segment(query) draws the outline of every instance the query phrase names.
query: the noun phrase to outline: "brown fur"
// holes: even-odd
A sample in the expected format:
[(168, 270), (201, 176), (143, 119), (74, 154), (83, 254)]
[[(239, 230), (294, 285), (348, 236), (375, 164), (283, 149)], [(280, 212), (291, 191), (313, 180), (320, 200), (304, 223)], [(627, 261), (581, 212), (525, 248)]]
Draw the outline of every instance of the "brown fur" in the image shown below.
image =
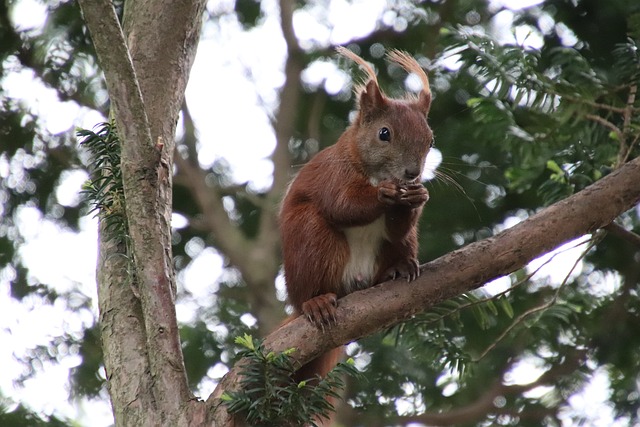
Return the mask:
[[(412, 279), (419, 273), (417, 266), (417, 223), (428, 194), (418, 181), (433, 137), (426, 119), (431, 104), (431, 94), (426, 75), (415, 60), (405, 53), (392, 51), (388, 58), (420, 77), (424, 88), (416, 99), (389, 99), (381, 92), (372, 68), (358, 56), (343, 48), (339, 52), (363, 66), (370, 78), (359, 93), (358, 114), (352, 125), (346, 130), (334, 145), (322, 151), (303, 167), (292, 183), (283, 201), (280, 218), (285, 277), (289, 300), (297, 315), (306, 315), (310, 320), (323, 329), (340, 320), (335, 318), (335, 301), (356, 289), (372, 286), (397, 275)], [(318, 374), (324, 376), (337, 362), (343, 350), (335, 349), (302, 368), (298, 376), (302, 379)], [(387, 128), (390, 140), (384, 141), (380, 136), (381, 128)]]

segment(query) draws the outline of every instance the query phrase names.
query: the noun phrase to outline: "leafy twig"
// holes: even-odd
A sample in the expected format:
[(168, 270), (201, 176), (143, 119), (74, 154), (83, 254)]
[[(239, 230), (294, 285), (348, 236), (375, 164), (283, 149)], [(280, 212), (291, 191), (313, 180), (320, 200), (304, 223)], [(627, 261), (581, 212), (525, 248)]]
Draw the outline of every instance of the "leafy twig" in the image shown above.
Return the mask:
[(568, 281), (571, 274), (586, 255), (602, 238), (604, 234), (596, 234), (591, 238), (588, 246), (576, 260), (562, 282), (558, 287), (550, 300), (538, 306), (532, 308), (520, 314), (480, 355), (473, 359), (474, 363), (481, 360), (491, 351), (517, 326), (530, 316), (548, 309), (555, 304), (561, 291)]

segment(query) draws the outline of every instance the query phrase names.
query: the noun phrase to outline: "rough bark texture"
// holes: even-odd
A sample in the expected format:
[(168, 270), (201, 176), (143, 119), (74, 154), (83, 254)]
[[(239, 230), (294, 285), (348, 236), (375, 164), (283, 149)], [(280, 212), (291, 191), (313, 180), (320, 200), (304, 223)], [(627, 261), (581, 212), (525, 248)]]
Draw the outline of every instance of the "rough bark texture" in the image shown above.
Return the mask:
[[(476, 288), (489, 281), (522, 268), (530, 261), (564, 243), (585, 234), (590, 233), (611, 223), (617, 216), (636, 205), (640, 199), (640, 157), (580, 192), (545, 209), (519, 224), (495, 236), (472, 244), (443, 256), (421, 267), (422, 274), (416, 281), (409, 283), (402, 280), (387, 282), (365, 290), (353, 293), (340, 300), (338, 310), (338, 324), (327, 333), (323, 333), (301, 317), (289, 323), (268, 336), (265, 342), (266, 348), (275, 351), (283, 351), (294, 346), (297, 350), (292, 356), (303, 364), (325, 351), (358, 339), (402, 321), (445, 300)], [(207, 404), (214, 404), (223, 392), (236, 389), (239, 381), (238, 368), (234, 367), (225, 377), (208, 400)], [(230, 418), (222, 405), (215, 417), (219, 425), (230, 425)]]
[[(151, 377), (145, 374), (150, 371), (146, 354), (146, 338), (142, 310), (139, 299), (131, 292), (132, 283), (128, 271), (128, 261), (124, 255), (124, 248), (119, 248), (108, 242), (101, 236), (98, 259), (98, 284), (118, 284), (114, 286), (98, 286), (98, 299), (100, 314), (100, 328), (107, 382), (115, 420), (117, 425), (125, 425), (124, 420), (131, 420), (130, 426), (137, 423), (144, 425), (145, 418), (151, 425), (160, 421), (154, 418), (156, 411), (146, 414), (148, 408), (154, 408), (152, 396), (147, 393), (139, 393), (139, 390), (151, 389)], [(132, 355), (131, 349), (136, 349)]]
[[(134, 260), (135, 290), (121, 275), (111, 274), (115, 267), (111, 261), (100, 266), (99, 295), (108, 301), (100, 302), (102, 331), (113, 332), (105, 341), (105, 366), (113, 381), (109, 387), (117, 425), (184, 425), (197, 421), (199, 415), (191, 411), (186, 418), (184, 410), (193, 399), (187, 384), (175, 313), (175, 286), (171, 258), (170, 222), (171, 212), (171, 163), (176, 122), (200, 33), (204, 1), (176, 2), (127, 1), (124, 20), (128, 22), (128, 47), (111, 1), (80, 1), (106, 81), (118, 130), (123, 143), (121, 163), (129, 229)], [(109, 259), (108, 247), (103, 241), (101, 258)], [(117, 310), (118, 315), (110, 315), (110, 309)]]

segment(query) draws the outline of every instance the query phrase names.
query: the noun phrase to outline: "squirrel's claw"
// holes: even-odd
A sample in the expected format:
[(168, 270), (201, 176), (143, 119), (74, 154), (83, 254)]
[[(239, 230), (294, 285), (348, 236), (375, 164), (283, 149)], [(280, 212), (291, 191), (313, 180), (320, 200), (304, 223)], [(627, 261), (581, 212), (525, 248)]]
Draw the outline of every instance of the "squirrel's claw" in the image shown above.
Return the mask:
[(423, 206), (429, 200), (429, 194), (426, 188), (421, 183), (403, 184), (397, 184), (393, 182), (386, 181), (381, 183), (378, 188), (378, 200), (383, 203), (389, 206), (398, 206), (396, 205), (406, 206), (413, 209)]
[(319, 295), (303, 303), (302, 310), (309, 321), (325, 332), (325, 326), (331, 327), (333, 324), (337, 324), (336, 308), (337, 308), (337, 298), (336, 294), (330, 293)]
[(383, 274), (384, 280), (394, 280), (398, 278), (406, 278), (408, 283), (418, 278), (420, 274), (419, 264), (417, 259), (413, 259), (403, 260), (399, 262), (395, 265), (390, 268)]

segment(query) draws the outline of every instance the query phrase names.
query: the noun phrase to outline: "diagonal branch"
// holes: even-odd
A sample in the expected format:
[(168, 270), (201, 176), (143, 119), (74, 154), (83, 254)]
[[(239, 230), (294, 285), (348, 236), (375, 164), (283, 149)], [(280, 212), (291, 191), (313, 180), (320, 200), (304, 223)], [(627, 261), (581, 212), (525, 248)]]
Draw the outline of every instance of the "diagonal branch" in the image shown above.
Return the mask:
[(206, 185), (206, 173), (197, 163), (197, 159), (193, 162), (176, 155), (175, 162), (178, 168), (178, 178), (188, 186), (200, 210), (203, 214), (203, 219), (207, 229), (215, 234), (216, 243), (219, 248), (243, 274), (246, 269), (244, 260), (250, 245), (250, 241), (246, 239), (238, 227), (233, 225), (222, 203), (222, 195), (217, 187)]
[(623, 139), (624, 139), (622, 130), (614, 124), (608, 120), (598, 115), (594, 114), (586, 114), (585, 117), (590, 120), (595, 122), (607, 128), (611, 131), (616, 135), (618, 140), (622, 144)]
[(628, 157), (632, 147), (632, 143), (627, 142), (631, 129), (631, 119), (635, 112), (634, 106), (637, 92), (637, 85), (632, 85), (629, 89), (629, 93), (623, 115), (623, 124), (618, 157), (618, 164), (624, 163)]
[(614, 222), (610, 224), (603, 228), (608, 232), (632, 244), (640, 250), (640, 236), (632, 231), (628, 230), (622, 226)]
[(274, 167), (273, 180), (270, 190), (260, 202), (261, 211), (257, 235), (254, 239), (248, 238), (230, 219), (222, 203), (223, 189), (206, 185), (205, 178), (206, 172), (202, 170), (196, 162), (188, 162), (178, 156), (175, 161), (178, 167), (178, 177), (191, 191), (203, 215), (203, 225), (213, 234), (221, 251), (241, 273), (248, 288), (247, 298), (260, 322), (261, 331), (269, 331), (276, 327), (281, 320), (282, 304), (273, 292), (273, 284), (279, 270), (279, 238), (277, 216), (279, 202), (290, 179), (291, 157), (289, 150), (289, 143), (294, 134), (301, 94), (300, 75), (306, 64), (304, 55), (293, 30), (293, 15), (295, 4), (290, 0), (280, 0), (281, 29), (287, 48), (287, 56), (284, 66), (285, 81), (280, 91), (280, 103), (272, 124), (276, 138), (276, 146), (271, 156)]
[(195, 126), (186, 102), (184, 102), (182, 107), (185, 136), (181, 146), (186, 147), (186, 158), (177, 152), (174, 156), (174, 160), (177, 167), (177, 171), (174, 179), (176, 183), (185, 187), (189, 190), (202, 215), (200, 228), (215, 235), (216, 243), (218, 247), (240, 271), (244, 277), (248, 269), (245, 260), (247, 251), (251, 243), (245, 236), (238, 227), (234, 226), (223, 206), (223, 189), (217, 186), (207, 185), (207, 176), (208, 172), (202, 169), (198, 161), (196, 146)]
[(278, 244), (278, 234), (272, 235), (274, 229), (277, 224), (277, 206), (290, 180), (291, 164), (291, 155), (289, 151), (289, 143), (294, 134), (300, 100), (301, 88), (300, 77), (305, 65), (304, 55), (293, 30), (293, 14), (295, 2), (291, 0), (279, 0), (280, 10), (281, 27), (284, 39), (287, 46), (287, 56), (284, 67), (285, 81), (280, 93), (280, 103), (275, 117), (274, 128), (276, 139), (276, 146), (271, 157), (274, 164), (273, 184), (268, 196), (268, 199), (273, 206), (272, 212), (263, 216), (260, 226), (260, 240), (271, 242), (270, 248)]
[[(274, 129), (276, 137), (276, 147), (272, 155), (274, 166), (273, 184), (268, 198), (277, 204), (290, 179), (291, 157), (289, 151), (289, 143), (294, 134), (301, 89), (300, 76), (305, 66), (304, 53), (299, 45), (293, 29), (293, 15), (295, 3), (293, 0), (279, 0), (281, 28), (287, 48), (287, 57), (284, 65), (285, 81), (280, 92), (280, 101), (274, 122)], [(261, 232), (273, 224), (262, 223)], [(274, 210), (273, 214), (274, 220), (276, 210)], [(270, 218), (269, 222), (274, 221)]]
[[(299, 318), (289, 323), (268, 336), (265, 342), (266, 348), (277, 352), (293, 347), (297, 349), (293, 356), (298, 362), (305, 363), (323, 352), (373, 333), (410, 318), (416, 313), (425, 310), (447, 299), (474, 289), (491, 280), (519, 269), (535, 258), (568, 241), (601, 228), (612, 222), (617, 216), (636, 205), (640, 200), (640, 158), (625, 164), (614, 172), (576, 194), (547, 208), (515, 226), (495, 236), (472, 244), (443, 256), (421, 267), (421, 277), (409, 284), (403, 281), (388, 282), (348, 295), (341, 300), (338, 309), (338, 324), (329, 333), (322, 333), (303, 318)], [(208, 405), (215, 405), (223, 392), (236, 389), (240, 386), (237, 366), (227, 374), (207, 401)], [(217, 414), (224, 418), (224, 408), (220, 406)]]

